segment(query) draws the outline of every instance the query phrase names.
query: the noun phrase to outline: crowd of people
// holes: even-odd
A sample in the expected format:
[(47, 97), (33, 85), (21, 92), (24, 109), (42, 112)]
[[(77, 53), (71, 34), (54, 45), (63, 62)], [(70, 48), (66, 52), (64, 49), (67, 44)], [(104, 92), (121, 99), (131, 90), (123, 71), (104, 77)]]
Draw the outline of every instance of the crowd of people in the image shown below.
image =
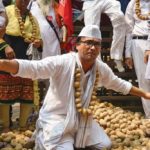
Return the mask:
[[(142, 98), (143, 107), (145, 114), (145, 118), (150, 119), (150, 80), (145, 78), (145, 74), (150, 50), (150, 0), (131, 0), (128, 5), (125, 14), (121, 11), (121, 6), (119, 1), (115, 0), (84, 0), (83, 4), (84, 22), (85, 25), (77, 37), (75, 48), (76, 51), (61, 55), (61, 42), (62, 36), (61, 29), (64, 24), (63, 18), (58, 14), (58, 4), (53, 0), (16, 0), (15, 3), (4, 8), (1, 0), (0, 3), (0, 119), (3, 123), (4, 131), (8, 131), (10, 126), (10, 105), (16, 102), (20, 102), (20, 111), (19, 124), (21, 128), (25, 128), (29, 114), (32, 110), (32, 104), (39, 101), (38, 90), (38, 79), (46, 80), (48, 84), (46, 94), (39, 112), (39, 116), (36, 123), (36, 129), (32, 138), (35, 143), (35, 150), (73, 150), (75, 147), (80, 148), (91, 147), (98, 150), (111, 148), (111, 141), (104, 131), (92, 117), (92, 109), (90, 105), (96, 98), (96, 86), (102, 86), (125, 94), (130, 94), (138, 96)], [(100, 59), (102, 38), (100, 28), (101, 16), (102, 12), (109, 16), (113, 27), (113, 39), (110, 52), (111, 57), (117, 65), (118, 71), (123, 72), (125, 71), (122, 63), (124, 46), (125, 44), (125, 58), (127, 66), (132, 69), (134, 65), (138, 81), (139, 88), (124, 80), (116, 76), (107, 64)], [(41, 55), (40, 60), (30, 60), (27, 54), (28, 48), (32, 45)]]

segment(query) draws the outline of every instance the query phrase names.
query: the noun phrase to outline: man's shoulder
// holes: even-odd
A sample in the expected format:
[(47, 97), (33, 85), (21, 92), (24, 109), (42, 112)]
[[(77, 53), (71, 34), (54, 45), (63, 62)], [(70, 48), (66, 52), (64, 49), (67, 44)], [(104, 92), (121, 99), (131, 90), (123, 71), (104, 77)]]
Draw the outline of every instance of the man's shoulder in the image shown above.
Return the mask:
[(70, 57), (68, 58), (75, 57), (77, 53), (73, 52), (68, 52), (70, 53), (67, 53), (59, 56), (66, 57)]
[(64, 63), (68, 63), (73, 61), (76, 55), (76, 53), (74, 52), (70, 52), (65, 54), (53, 56), (57, 62), (57, 60), (59, 60)]
[(104, 62), (100, 59), (98, 57), (97, 62), (97, 64), (99, 68), (99, 70), (103, 72), (104, 68), (106, 70), (111, 70), (111, 69), (108, 65), (108, 64)]

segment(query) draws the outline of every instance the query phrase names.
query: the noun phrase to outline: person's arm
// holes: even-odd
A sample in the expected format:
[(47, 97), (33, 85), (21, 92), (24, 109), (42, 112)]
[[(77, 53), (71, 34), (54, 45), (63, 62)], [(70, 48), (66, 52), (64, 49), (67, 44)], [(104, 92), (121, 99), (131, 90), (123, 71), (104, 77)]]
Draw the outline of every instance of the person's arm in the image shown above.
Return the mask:
[(112, 71), (108, 65), (106, 64), (101, 65), (100, 67), (102, 71), (100, 71), (101, 76), (100, 81), (101, 86), (104, 86), (105, 88), (114, 90), (118, 92), (120, 92), (125, 95), (129, 94), (134, 95), (141, 97), (143, 97), (150, 100), (150, 92), (147, 92), (142, 89), (139, 88), (134, 86), (129, 82), (117, 77)]
[(147, 64), (150, 54), (150, 50), (146, 50), (144, 54), (144, 60), (145, 64)]
[(32, 60), (18, 59), (8, 60), (0, 59), (0, 71), (3, 71), (8, 72), (14, 75), (14, 76), (18, 76), (24, 78), (29, 78), (34, 80), (37, 79), (47, 79), (51, 77), (53, 77), (60, 73), (63, 69), (63, 63), (62, 61), (66, 59), (65, 55), (63, 59), (63, 57), (58, 55), (59, 56), (54, 56), (48, 57), (44, 59), (40, 60)]
[(0, 71), (4, 71), (9, 73), (16, 74), (17, 73), (19, 69), (19, 65), (17, 61), (15, 60), (9, 60), (1, 59), (0, 62)]
[(150, 93), (149, 92), (145, 92), (145, 91), (137, 87), (133, 86), (132, 87), (129, 93), (129, 94), (134, 95), (145, 98), (145, 99), (149, 99), (150, 101)]

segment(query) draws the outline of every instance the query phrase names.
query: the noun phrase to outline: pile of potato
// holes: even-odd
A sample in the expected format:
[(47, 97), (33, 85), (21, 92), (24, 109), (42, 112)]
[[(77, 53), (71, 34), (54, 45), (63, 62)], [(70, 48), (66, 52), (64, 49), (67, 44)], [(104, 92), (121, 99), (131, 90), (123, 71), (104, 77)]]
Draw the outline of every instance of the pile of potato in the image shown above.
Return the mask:
[[(113, 106), (111, 103), (103, 102), (96, 101), (95, 105), (93, 107), (93, 117), (104, 129), (107, 134), (108, 134), (112, 141), (112, 149), (110, 150), (150, 150), (150, 120), (144, 118), (143, 114), (139, 112), (133, 112), (126, 110), (121, 109), (123, 108)], [(32, 136), (34, 128), (30, 128), (30, 130), (23, 131), (15, 130), (11, 132), (5, 133), (0, 134), (0, 150), (32, 150), (24, 148), (24, 146), (31, 136)], [(1, 144), (5, 144), (2, 147)]]
[(23, 131), (17, 130), (13, 130), (13, 131), (5, 133), (1, 133), (0, 136), (0, 150), (30, 150), (32, 149), (28, 149), (24, 148), (24, 146), (31, 137), (33, 133), (33, 131), (29, 130)]
[(139, 112), (133, 112), (125, 110), (121, 109), (123, 108), (113, 106), (111, 103), (104, 102), (102, 103), (97, 102), (95, 106), (94, 107), (94, 118), (104, 129), (111, 139), (113, 144), (112, 146), (112, 150), (150, 150), (150, 137), (149, 139), (150, 133), (150, 120), (144, 118), (143, 114)]

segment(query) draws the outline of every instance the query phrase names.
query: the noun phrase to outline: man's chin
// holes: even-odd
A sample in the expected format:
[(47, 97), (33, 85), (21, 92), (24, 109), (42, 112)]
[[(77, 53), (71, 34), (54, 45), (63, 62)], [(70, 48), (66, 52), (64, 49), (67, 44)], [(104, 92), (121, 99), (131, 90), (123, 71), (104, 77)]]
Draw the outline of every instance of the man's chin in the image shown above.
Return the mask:
[(96, 60), (96, 58), (94, 57), (87, 57), (84, 59), (88, 62), (92, 62)]

